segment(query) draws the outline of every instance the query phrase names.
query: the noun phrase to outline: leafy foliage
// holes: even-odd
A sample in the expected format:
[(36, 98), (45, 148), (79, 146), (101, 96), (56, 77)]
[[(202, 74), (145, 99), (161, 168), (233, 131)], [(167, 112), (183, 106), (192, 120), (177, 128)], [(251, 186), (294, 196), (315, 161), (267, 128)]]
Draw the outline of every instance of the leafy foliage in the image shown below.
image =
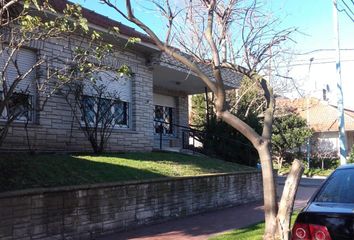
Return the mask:
[(207, 106), (205, 96), (205, 94), (197, 94), (192, 96), (192, 106), (191, 115), (190, 119), (191, 125), (197, 129), (202, 130), (204, 125), (206, 124), (207, 118)]
[[(235, 162), (251, 166), (255, 166), (258, 161), (258, 153), (246, 137), (229, 125), (224, 122), (217, 120), (213, 107), (212, 101), (208, 95), (209, 107), (209, 115), (207, 118), (207, 107), (205, 95), (200, 94), (192, 97), (192, 113), (191, 122), (200, 130), (205, 131), (205, 135), (201, 136), (201, 140), (203, 144), (203, 150), (208, 154), (215, 155), (227, 161)], [(262, 111), (262, 97), (259, 93), (257, 86), (251, 83), (250, 79), (245, 77), (242, 81), (240, 89), (228, 91), (227, 96), (228, 100), (228, 104), (232, 110), (232, 113), (251, 126), (259, 135), (262, 131), (261, 119), (257, 117)]]
[[(202, 139), (204, 150), (208, 153), (217, 156), (227, 161), (234, 162), (250, 166), (255, 166), (258, 161), (258, 156), (257, 152), (249, 141), (239, 132), (224, 122), (216, 120), (216, 117), (212, 117), (209, 122), (205, 127), (206, 136)], [(254, 116), (242, 117), (238, 116), (243, 120), (256, 129), (256, 131), (261, 132), (261, 126), (259, 121)]]
[(275, 154), (278, 159), (278, 163), (281, 167), (283, 161), (287, 153), (293, 153), (305, 143), (308, 138), (312, 136), (313, 131), (307, 127), (306, 121), (300, 117), (294, 114), (290, 114), (288, 115), (282, 116), (274, 119), (273, 125), (272, 146), (273, 153)]

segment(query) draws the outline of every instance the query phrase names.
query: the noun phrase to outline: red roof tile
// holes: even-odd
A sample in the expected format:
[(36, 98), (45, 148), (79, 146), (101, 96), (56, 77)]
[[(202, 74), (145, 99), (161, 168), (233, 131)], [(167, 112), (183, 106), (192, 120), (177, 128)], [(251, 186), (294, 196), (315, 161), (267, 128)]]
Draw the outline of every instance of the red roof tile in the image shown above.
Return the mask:
[[(307, 112), (307, 101), (306, 97), (301, 99), (293, 99), (295, 100), (287, 99), (277, 99), (276, 103), (278, 111), (282, 113), (289, 112), (289, 111), (297, 113), (300, 116), (306, 120), (308, 115), (309, 119), (309, 126), (317, 132), (333, 132), (338, 131), (338, 111), (336, 106), (331, 105), (326, 102), (323, 102), (318, 99), (314, 98), (309, 98), (309, 109), (308, 107), (309, 115)], [(349, 110), (344, 110), (345, 125), (346, 131), (354, 131), (354, 112)]]

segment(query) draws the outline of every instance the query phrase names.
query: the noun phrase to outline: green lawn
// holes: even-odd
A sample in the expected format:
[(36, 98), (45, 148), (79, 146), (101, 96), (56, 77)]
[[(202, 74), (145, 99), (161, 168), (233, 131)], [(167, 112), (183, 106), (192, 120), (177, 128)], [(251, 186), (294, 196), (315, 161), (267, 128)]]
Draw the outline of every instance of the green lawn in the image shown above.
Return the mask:
[(41, 187), (48, 187), (85, 184), (120, 181), (149, 179), (154, 178), (182, 176), (188, 176), (215, 173), (223, 173), (241, 171), (254, 170), (254, 168), (206, 157), (184, 155), (183, 154), (158, 152), (153, 152), (149, 153), (133, 153), (107, 154), (98, 156), (92, 155), (69, 155), (47, 154), (32, 155), (20, 154), (4, 154), (0, 155), (0, 191), (5, 191)]
[[(264, 233), (264, 226), (265, 228), (264, 222), (260, 222), (262, 223), (255, 224), (245, 228), (240, 229), (236, 229), (217, 236), (212, 237), (208, 240), (262, 240), (262, 237)], [(292, 225), (296, 219), (298, 213), (294, 213), (292, 216)]]

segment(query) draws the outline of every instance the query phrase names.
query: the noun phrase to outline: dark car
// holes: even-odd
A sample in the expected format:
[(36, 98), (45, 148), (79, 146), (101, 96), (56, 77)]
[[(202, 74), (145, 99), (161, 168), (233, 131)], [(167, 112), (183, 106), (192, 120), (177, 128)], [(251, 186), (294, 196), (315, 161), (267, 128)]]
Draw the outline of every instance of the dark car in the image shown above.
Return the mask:
[(299, 214), (292, 230), (292, 240), (354, 240), (354, 164), (349, 164), (338, 168), (331, 174), (309, 201), (307, 205)]

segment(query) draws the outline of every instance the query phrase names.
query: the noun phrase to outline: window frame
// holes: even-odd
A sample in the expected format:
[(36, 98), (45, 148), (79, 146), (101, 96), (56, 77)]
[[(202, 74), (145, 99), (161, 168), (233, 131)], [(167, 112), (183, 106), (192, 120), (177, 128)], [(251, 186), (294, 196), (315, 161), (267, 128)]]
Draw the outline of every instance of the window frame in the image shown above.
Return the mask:
[[(33, 95), (29, 93), (14, 92), (13, 91), (12, 96), (15, 94), (22, 94), (28, 96), (29, 106), (31, 106), (28, 110), (21, 114), (13, 120), (13, 122), (20, 123), (34, 123), (34, 121), (35, 111), (33, 107), (35, 103), (34, 101), (34, 97)], [(0, 121), (3, 122), (7, 121), (8, 119), (8, 109), (5, 107), (2, 113), (0, 113)], [(0, 100), (1, 102), (4, 97), (4, 94), (2, 90), (0, 90)], [(28, 113), (29, 117), (25, 116), (24, 116), (26, 112)]]
[[(126, 110), (121, 113), (125, 113), (125, 115), (126, 116), (122, 117), (126, 119), (126, 124), (120, 124), (116, 123), (112, 124), (114, 130), (115, 129), (131, 129), (131, 103), (127, 101), (123, 101), (119, 99), (115, 99), (103, 98), (101, 97), (100, 99), (117, 102), (118, 103), (123, 103), (123, 107)], [(93, 125), (96, 124), (96, 114), (98, 107), (97, 105), (98, 101), (94, 100), (94, 110), (93, 121), (88, 122), (91, 126), (95, 126)], [(88, 95), (83, 95), (81, 101), (84, 101), (85, 97), (87, 99), (92, 98), (90, 99), (98, 99), (99, 97), (92, 96)], [(111, 114), (115, 115), (115, 108), (116, 104), (112, 104), (111, 109)], [(83, 121), (83, 116), (81, 116), (80, 120), (81, 124), (86, 124), (84, 120)], [(102, 127), (102, 123), (98, 123), (98, 127)], [(82, 115), (85, 114), (87, 112), (81, 112)], [(112, 121), (116, 121), (114, 117), (113, 117)], [(81, 102), (82, 106), (84, 105)]]
[[(162, 135), (167, 136), (175, 136), (175, 129), (173, 126), (174, 117), (173, 110), (174, 108), (169, 106), (155, 105), (154, 106), (154, 133), (155, 135), (159, 135), (161, 133), (157, 131), (160, 127), (160, 123), (159, 121), (163, 122), (162, 125), (169, 125), (169, 129), (166, 129), (166, 127), (162, 126)], [(162, 118), (158, 118), (156, 117), (157, 109), (158, 107), (162, 108), (162, 114), (163, 114)], [(170, 118), (170, 122), (168, 123), (166, 123), (164, 113), (168, 112), (169, 118)]]

